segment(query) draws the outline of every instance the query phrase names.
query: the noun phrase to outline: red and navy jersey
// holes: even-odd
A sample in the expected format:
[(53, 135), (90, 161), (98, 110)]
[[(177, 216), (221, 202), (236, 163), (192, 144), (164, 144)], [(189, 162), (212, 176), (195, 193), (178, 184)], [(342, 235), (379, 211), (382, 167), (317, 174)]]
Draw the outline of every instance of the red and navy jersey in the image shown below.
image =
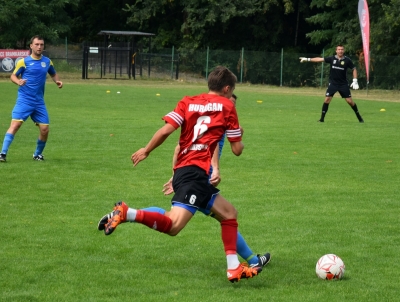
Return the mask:
[(214, 150), (222, 136), (226, 133), (227, 139), (231, 142), (237, 142), (242, 140), (237, 113), (234, 104), (226, 97), (205, 93), (197, 96), (189, 97), (185, 97), (179, 102), (174, 110), (163, 117), (166, 122), (177, 128), (181, 127), (181, 133), (179, 141), (180, 150), (174, 170), (181, 167), (193, 165), (200, 167), (208, 174), (211, 164), (211, 160)]
[(330, 83), (337, 85), (344, 85), (344, 84), (348, 85), (347, 76), (347, 69), (353, 70), (355, 67), (351, 59), (345, 56), (344, 56), (340, 59), (335, 55), (336, 56), (325, 57), (324, 60), (325, 62), (330, 64), (331, 66), (329, 79)]

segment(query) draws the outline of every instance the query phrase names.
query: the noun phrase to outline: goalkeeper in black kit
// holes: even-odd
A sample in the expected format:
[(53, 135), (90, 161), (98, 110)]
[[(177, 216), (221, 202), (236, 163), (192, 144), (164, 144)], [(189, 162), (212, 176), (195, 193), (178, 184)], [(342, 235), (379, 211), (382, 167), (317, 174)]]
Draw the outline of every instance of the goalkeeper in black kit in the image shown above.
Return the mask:
[(342, 98), (344, 98), (351, 107), (355, 113), (360, 123), (365, 123), (359, 112), (357, 106), (352, 99), (351, 93), (349, 88), (346, 74), (348, 69), (352, 70), (353, 77), (353, 81), (350, 86), (351, 87), (356, 90), (359, 89), (357, 78), (357, 71), (351, 59), (345, 56), (344, 55), (344, 48), (341, 44), (336, 47), (336, 55), (324, 58), (320, 57), (311, 58), (301, 57), (299, 58), (301, 63), (306, 62), (315, 62), (313, 63), (325, 62), (330, 64), (330, 68), (329, 85), (326, 91), (324, 103), (323, 102), (321, 117), (317, 122), (324, 122), (325, 116), (328, 110), (332, 98), (336, 92), (339, 92)]

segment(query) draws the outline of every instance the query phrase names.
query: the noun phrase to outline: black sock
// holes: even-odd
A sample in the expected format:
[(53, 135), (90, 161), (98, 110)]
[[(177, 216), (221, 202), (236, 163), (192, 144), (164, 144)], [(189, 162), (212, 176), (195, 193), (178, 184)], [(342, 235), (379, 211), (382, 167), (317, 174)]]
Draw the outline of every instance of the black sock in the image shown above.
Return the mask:
[(330, 103), (323, 103), (321, 116), (320, 121), (324, 121), (324, 118), (328, 110), (329, 104)]
[(355, 113), (359, 121), (362, 121), (362, 118), (359, 112), (358, 111), (357, 105), (355, 103), (354, 106), (351, 107)]

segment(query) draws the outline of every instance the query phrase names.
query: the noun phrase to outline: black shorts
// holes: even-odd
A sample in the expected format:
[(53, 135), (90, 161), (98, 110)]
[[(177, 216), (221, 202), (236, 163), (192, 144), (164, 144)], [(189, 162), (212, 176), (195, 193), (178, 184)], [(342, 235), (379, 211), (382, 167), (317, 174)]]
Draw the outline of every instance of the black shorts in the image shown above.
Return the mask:
[(219, 193), (219, 189), (216, 188), (209, 183), (209, 178), (204, 170), (196, 166), (188, 166), (186, 167), (178, 168), (174, 173), (172, 185), (175, 193), (172, 199), (172, 203), (180, 203), (199, 209), (209, 209), (209, 203), (214, 201), (215, 196)]
[(333, 97), (336, 92), (339, 92), (342, 98), (351, 98), (351, 93), (348, 84), (335, 84), (329, 83), (329, 85), (326, 91), (326, 92), (325, 96), (329, 97)]

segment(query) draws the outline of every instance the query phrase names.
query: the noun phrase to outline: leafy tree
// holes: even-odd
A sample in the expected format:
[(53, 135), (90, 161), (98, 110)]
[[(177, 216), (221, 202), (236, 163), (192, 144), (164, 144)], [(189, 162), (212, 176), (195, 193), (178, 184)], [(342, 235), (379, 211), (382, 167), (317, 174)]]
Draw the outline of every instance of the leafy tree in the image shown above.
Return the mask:
[(126, 5), (134, 4), (136, 0), (79, 0), (79, 5), (70, 9), (69, 14), (72, 18), (71, 31), (69, 37), (71, 41), (80, 42), (86, 40), (102, 40), (102, 37), (98, 36), (98, 33), (102, 30), (129, 31), (137, 31), (137, 29), (131, 26), (126, 23), (128, 15), (123, 9)]
[[(374, 22), (371, 27), (371, 38), (373, 47), (372, 52), (378, 54), (396, 56), (400, 54), (400, 21), (399, 17), (400, 13), (400, 0), (392, 0), (386, 4), (381, 1), (377, 1), (377, 7), (381, 6), (382, 11), (379, 10), (379, 15), (374, 10), (372, 13), (374, 18)], [(370, 12), (371, 15), (371, 9)]]
[[(319, 9), (320, 11), (307, 19), (307, 21), (314, 25), (315, 29), (307, 34), (307, 36), (312, 44), (321, 45), (332, 54), (337, 44), (344, 44), (347, 52), (355, 54), (362, 52), (362, 40), (358, 12), (358, 0), (344, 1), (346, 0), (312, 0), (310, 7)], [(400, 42), (398, 38), (400, 34), (400, 20), (398, 16), (400, 15), (400, 0), (368, 0), (370, 20), (370, 50), (372, 54), (396, 55), (400, 55)]]
[(307, 0), (216, 0), (209, 1), (200, 0), (140, 0), (131, 5), (127, 5), (125, 11), (129, 12), (128, 23), (136, 26), (141, 30), (156, 33), (155, 44), (165, 47), (177, 46), (178, 48), (203, 49), (208, 46), (215, 49), (239, 49), (243, 47), (253, 50), (279, 50), (283, 47), (296, 47), (305, 41), (305, 33), (304, 29), (308, 26), (304, 19), (299, 18), (298, 10), (307, 13), (308, 9)]
[(29, 41), (32, 36), (39, 34), (43, 36), (48, 41), (56, 40), (63, 34), (69, 31), (70, 18), (66, 12), (65, 7), (77, 5), (80, 0), (20, 0), (16, 1), (12, 0), (0, 0), (0, 43), (1, 47), (6, 48), (21, 47), (26, 48)]
[(319, 44), (328, 49), (328, 51), (334, 53), (336, 45), (341, 44), (345, 45), (347, 52), (354, 53), (362, 47), (359, 21), (358, 16), (358, 0), (344, 1), (346, 0), (312, 0), (310, 6), (312, 8), (318, 8), (320, 12), (306, 19), (307, 21), (316, 25), (317, 29), (307, 34), (312, 44)]

